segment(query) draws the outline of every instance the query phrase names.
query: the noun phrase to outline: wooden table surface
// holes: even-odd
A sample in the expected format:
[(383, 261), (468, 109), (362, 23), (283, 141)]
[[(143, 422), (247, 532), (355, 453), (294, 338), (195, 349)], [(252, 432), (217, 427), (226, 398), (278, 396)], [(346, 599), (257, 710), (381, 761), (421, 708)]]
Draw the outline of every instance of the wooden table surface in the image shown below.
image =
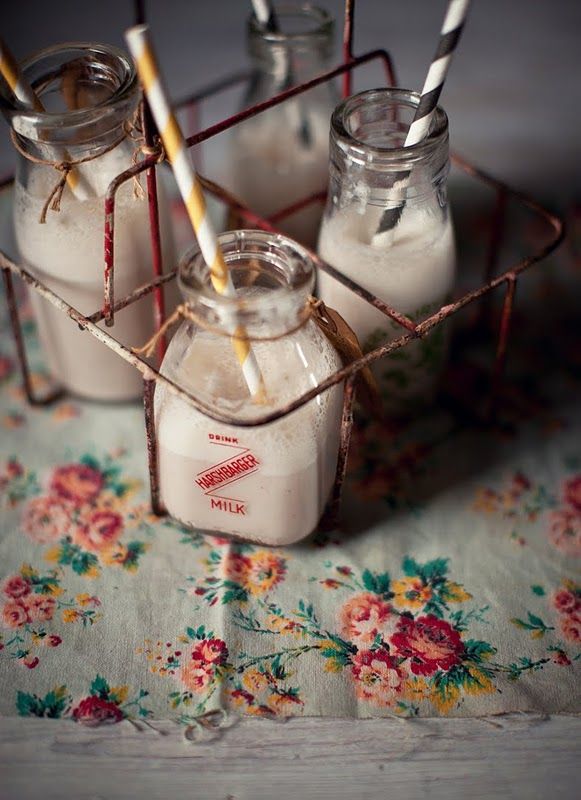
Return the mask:
[(68, 721), (7, 718), (0, 720), (0, 799), (5, 800), (109, 800), (190, 798), (214, 800), (332, 798), (395, 798), (399, 800), (505, 798), (572, 800), (581, 797), (581, 718), (572, 716), (511, 715), (478, 719), (382, 720), (291, 719), (285, 723), (246, 718), (219, 732), (203, 732), (204, 740), (186, 741), (183, 728), (166, 721), (138, 730), (129, 722), (89, 729)]

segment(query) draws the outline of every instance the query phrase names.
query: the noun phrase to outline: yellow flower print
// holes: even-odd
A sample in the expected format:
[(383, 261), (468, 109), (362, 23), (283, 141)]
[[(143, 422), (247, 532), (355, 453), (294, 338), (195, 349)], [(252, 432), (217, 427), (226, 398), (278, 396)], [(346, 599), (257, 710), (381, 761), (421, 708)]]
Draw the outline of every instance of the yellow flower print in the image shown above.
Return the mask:
[(249, 567), (245, 577), (244, 585), (252, 594), (256, 595), (263, 594), (267, 592), (284, 579), (286, 571), (286, 564), (284, 559), (269, 551), (263, 550), (255, 553), (249, 559)]
[(103, 490), (100, 495), (96, 507), (96, 511), (110, 511), (118, 513), (122, 513), (126, 504), (126, 496), (120, 497), (111, 491)]
[(416, 577), (412, 577), (393, 582), (392, 589), (394, 593), (393, 604), (398, 609), (414, 611), (421, 609), (432, 597), (432, 590), (430, 586), (425, 586), (420, 578)]
[(80, 411), (79, 407), (71, 403), (64, 402), (59, 404), (53, 412), (53, 419), (56, 421), (65, 421), (76, 418), (80, 415)]
[(435, 707), (443, 714), (447, 714), (457, 702), (460, 696), (460, 687), (454, 684), (449, 683), (444, 686), (434, 687), (431, 692), (429, 698)]
[(100, 576), (101, 572), (97, 565), (92, 565), (83, 573), (83, 577), (90, 578), (96, 578)]
[(57, 545), (45, 551), (44, 557), (46, 561), (54, 563), (58, 563), (61, 553), (61, 545)]
[(109, 696), (111, 700), (117, 704), (121, 704), (126, 700), (128, 696), (129, 688), (126, 684), (122, 686), (114, 687), (110, 688)]
[(429, 691), (427, 683), (425, 679), (420, 677), (415, 677), (407, 680), (402, 687), (402, 695), (407, 699), (418, 702), (420, 701), (429, 695)]
[(465, 602), (472, 599), (472, 595), (465, 590), (460, 584), (450, 581), (446, 581), (444, 587), (445, 599), (449, 602), (458, 603)]
[(20, 571), (21, 577), (28, 579), (32, 579), (38, 577), (38, 572), (29, 564), (24, 563), (21, 567)]
[[(96, 599), (95, 597), (87, 593), (83, 593), (76, 595), (76, 602), (83, 607), (95, 604)], [(96, 604), (99, 604), (98, 601)]]
[(291, 693), (285, 691), (272, 693), (268, 699), (267, 704), (275, 714), (283, 716), (290, 716), (297, 707), (303, 706), (303, 702), (298, 697)]
[(282, 635), (288, 635), (292, 634), (299, 635), (303, 632), (299, 623), (281, 616), (272, 614), (267, 619), (267, 623), (270, 629), (275, 632)]
[(63, 610), (62, 614), (62, 618), (65, 623), (72, 623), (76, 621), (80, 616), (79, 612), (73, 608), (68, 608)]
[(495, 688), (490, 678), (475, 666), (469, 666), (468, 669), (471, 679), (465, 682), (464, 688), (467, 694), (476, 695), (494, 692)]
[(268, 679), (263, 673), (256, 669), (249, 669), (244, 675), (242, 682), (249, 691), (256, 693), (260, 691), (268, 685)]
[(240, 708), (246, 704), (245, 699), (238, 694), (233, 694), (231, 691), (228, 696), (230, 704), (235, 708)]
[(498, 505), (499, 497), (497, 493), (490, 489), (487, 488), (478, 490), (473, 506), (474, 510), (486, 513), (495, 513), (498, 509)]
[(105, 548), (100, 554), (100, 558), (103, 563), (108, 566), (118, 565), (122, 565), (127, 555), (127, 548), (123, 543), (117, 542)]

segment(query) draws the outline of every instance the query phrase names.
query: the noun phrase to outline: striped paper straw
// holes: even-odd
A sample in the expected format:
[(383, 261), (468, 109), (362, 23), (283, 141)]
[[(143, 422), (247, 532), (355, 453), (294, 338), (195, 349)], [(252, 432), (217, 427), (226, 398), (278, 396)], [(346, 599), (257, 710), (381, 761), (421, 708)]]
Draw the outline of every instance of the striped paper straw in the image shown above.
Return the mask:
[[(3, 40), (0, 38), (0, 72), (6, 81), (11, 91), (20, 102), (28, 108), (38, 112), (45, 112), (45, 108), (38, 96), (23, 75), (14, 56)], [(67, 183), (77, 198), (81, 200), (87, 199), (90, 195), (88, 188), (80, 178), (78, 170), (71, 169), (67, 175)], [(68, 155), (64, 150), (63, 156), (67, 159)]]
[[(471, 0), (449, 0), (446, 14), (441, 31), (437, 49), (429, 68), (422, 90), (419, 103), (405, 140), (404, 147), (412, 146), (422, 141), (428, 133), (451, 62), (463, 29)], [(392, 230), (399, 221), (403, 207), (400, 205), (395, 208), (386, 210), (383, 214), (377, 232), (373, 238), (373, 245), (385, 244), (387, 237), (381, 238), (381, 235)], [(405, 172), (395, 186), (403, 190), (411, 173)]]
[[(176, 180), (199, 244), (204, 259), (209, 269), (212, 283), (218, 293), (227, 297), (236, 297), (236, 291), (208, 215), (202, 189), (190, 160), (182, 132), (169, 104), (149, 34), (149, 25), (138, 25), (128, 30), (125, 35), (160, 135), (173, 169)], [(244, 329), (240, 325), (232, 331), (232, 343), (251, 395), (261, 403), (266, 394), (262, 375)]]
[(260, 26), (265, 30), (271, 32), (279, 32), (278, 23), (274, 9), (270, 0), (252, 0), (252, 4), (255, 15)]

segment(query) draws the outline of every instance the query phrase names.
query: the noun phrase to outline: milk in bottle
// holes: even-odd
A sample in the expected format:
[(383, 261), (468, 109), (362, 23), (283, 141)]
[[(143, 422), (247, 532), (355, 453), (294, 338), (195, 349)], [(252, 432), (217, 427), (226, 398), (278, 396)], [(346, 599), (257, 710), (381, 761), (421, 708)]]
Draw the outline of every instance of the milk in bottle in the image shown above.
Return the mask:
[[(341, 366), (339, 356), (308, 314), (307, 300), (314, 281), (312, 262), (304, 248), (284, 237), (256, 231), (234, 231), (218, 237), (237, 290), (237, 297), (228, 299), (215, 294), (198, 251), (187, 253), (181, 264), (181, 286), (197, 321), (186, 320), (174, 336), (162, 365), (162, 373), (216, 412), (230, 414), (233, 423), (217, 422), (175, 396), (161, 384), (156, 387), (155, 407), (161, 498), (171, 516), (187, 525), (272, 545), (289, 544), (303, 538), (316, 528), (330, 494), (336, 473), (342, 405), (342, 386), (334, 386), (287, 416), (265, 425), (247, 427), (235, 423), (250, 422), (270, 411), (278, 409), (318, 384)], [(227, 332), (234, 323), (245, 327), (266, 386), (267, 403), (258, 403), (250, 396)]]
[[(74, 44), (54, 47), (37, 54), (23, 65), (26, 76), (34, 84), (47, 111), (43, 112), (20, 110), (12, 114), (13, 135), (20, 154), (16, 174), (14, 208), (15, 235), (21, 259), (34, 275), (84, 314), (92, 314), (103, 306), (104, 238), (104, 198), (111, 181), (135, 162), (138, 131), (130, 137), (128, 125), (134, 121), (139, 97), (134, 66), (123, 52), (107, 45)], [(140, 397), (142, 384), (141, 374), (69, 319), (65, 314), (33, 292), (32, 298), (40, 339), (52, 376), (70, 392), (91, 400), (124, 401)], [(153, 278), (147, 197), (131, 180), (121, 186), (116, 195), (114, 248), (115, 252), (114, 290), (117, 300)], [(139, 344), (150, 336), (153, 323), (151, 295), (116, 313), (111, 334), (127, 346)], [(69, 181), (64, 185), (58, 210), (45, 206), (62, 174), (53, 164), (68, 161), (81, 161), (71, 170), (78, 181), (77, 188)], [(159, 206), (161, 219), (163, 260), (167, 270), (173, 267), (174, 253), (165, 198), (160, 186)], [(74, 68), (76, 95), (73, 108), (67, 75)]]
[[(437, 110), (430, 134), (424, 142), (409, 148), (401, 147), (419, 97), (410, 91), (386, 89), (363, 92), (348, 99), (337, 108), (332, 117), (329, 196), (317, 248), (321, 257), (343, 274), (399, 311), (416, 320), (423, 319), (446, 302), (454, 287), (456, 263), (453, 231), (446, 195), (446, 181), (449, 168), (447, 117), (441, 109)], [(447, 330), (440, 325), (425, 338), (412, 343), (372, 365), (387, 408), (394, 411), (410, 410), (416, 401), (424, 401), (433, 395), (447, 355)], [(401, 335), (405, 330), (322, 270), (319, 274), (319, 293), (325, 302), (338, 310), (355, 330), (365, 352)], [(397, 209), (396, 223), (391, 230), (376, 235), (385, 209)]]
[[(224, 183), (252, 210), (267, 217), (314, 193), (325, 191), (327, 182), (328, 134), (330, 117), (338, 98), (333, 84), (326, 82), (311, 90), (242, 122), (233, 129), (230, 139), (229, 171), (224, 177)], [(254, 67), (253, 78), (243, 104), (245, 108), (311, 78), (328, 68), (333, 48), (333, 20), (325, 10), (310, 5), (283, 4), (276, 7), (279, 32), (263, 31), (253, 14), (248, 21), (248, 48)], [(276, 223), (286, 234), (309, 247), (315, 247), (323, 208), (321, 203), (314, 203)]]

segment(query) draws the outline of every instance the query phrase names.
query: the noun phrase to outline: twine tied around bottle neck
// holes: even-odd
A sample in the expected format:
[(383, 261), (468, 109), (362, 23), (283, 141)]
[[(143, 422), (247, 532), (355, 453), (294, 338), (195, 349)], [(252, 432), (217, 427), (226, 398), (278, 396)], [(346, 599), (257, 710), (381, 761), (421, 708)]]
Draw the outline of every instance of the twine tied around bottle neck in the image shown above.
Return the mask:
[(131, 347), (133, 353), (140, 356), (150, 357), (154, 354), (159, 340), (166, 334), (168, 330), (181, 320), (186, 320), (213, 334), (230, 338), (244, 340), (248, 339), (253, 342), (258, 341), (277, 341), (301, 329), (313, 315), (315, 310), (323, 302), (313, 297), (309, 297), (305, 305), (299, 314), (297, 323), (291, 329), (285, 329), (282, 333), (266, 336), (249, 336), (245, 328), (243, 333), (241, 327), (237, 327), (233, 333), (229, 332), (219, 325), (215, 325), (196, 313), (190, 304), (184, 303), (178, 305), (170, 316), (165, 320), (157, 331), (142, 347)]
[[(356, 334), (339, 313), (325, 304), (325, 302), (310, 295), (299, 315), (297, 323), (291, 328), (277, 334), (264, 336), (248, 336), (246, 328), (238, 327), (232, 334), (219, 326), (212, 324), (196, 313), (190, 304), (184, 303), (177, 306), (173, 312), (162, 324), (153, 336), (142, 347), (131, 347), (132, 352), (139, 356), (152, 357), (155, 352), (159, 339), (163, 337), (171, 327), (181, 320), (189, 320), (204, 330), (220, 336), (226, 336), (233, 339), (249, 339), (253, 342), (271, 342), (279, 340), (296, 332), (302, 328), (312, 319), (339, 354), (345, 366), (364, 356)], [(378, 415), (381, 405), (377, 383), (369, 367), (363, 367), (357, 375), (357, 385), (360, 401), (367, 410)]]
[[(128, 122), (124, 124), (122, 134), (111, 143), (96, 154), (92, 154), (82, 158), (61, 160), (60, 161), (46, 159), (33, 155), (24, 148), (17, 133), (11, 129), (11, 137), (12, 143), (18, 153), (32, 163), (50, 166), (60, 173), (60, 177), (49, 193), (43, 205), (39, 218), (39, 224), (45, 224), (48, 211), (60, 212), (62, 195), (70, 172), (76, 166), (96, 159), (115, 149), (118, 145), (128, 137), (137, 143), (137, 148), (134, 152), (132, 161), (133, 165), (137, 164), (138, 156), (140, 151), (146, 157), (156, 154), (158, 163), (165, 159), (165, 152), (162, 145), (159, 141), (153, 146), (146, 146), (143, 135), (134, 122)], [(135, 198), (143, 198), (143, 189), (139, 181), (139, 176), (133, 176)]]

